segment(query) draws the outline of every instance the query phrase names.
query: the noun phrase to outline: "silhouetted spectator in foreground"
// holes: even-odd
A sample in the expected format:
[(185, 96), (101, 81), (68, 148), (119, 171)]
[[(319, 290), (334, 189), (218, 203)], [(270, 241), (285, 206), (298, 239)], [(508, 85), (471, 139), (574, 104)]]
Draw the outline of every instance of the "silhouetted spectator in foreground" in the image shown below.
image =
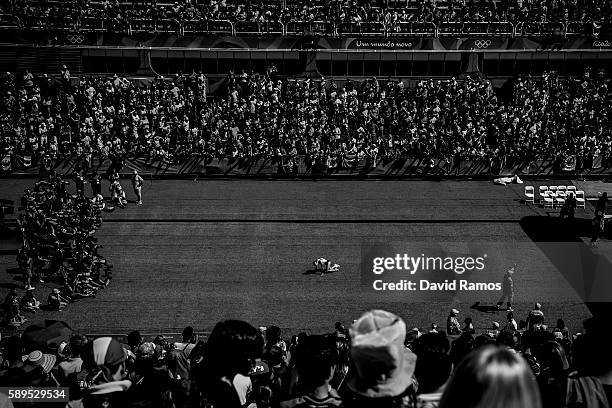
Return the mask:
[(361, 316), (353, 325), (350, 330), (351, 342), (351, 355), (353, 362), (353, 369), (347, 381), (348, 391), (343, 398), (347, 407), (361, 408), (366, 407), (394, 407), (403, 406), (406, 402), (414, 399), (415, 393), (415, 381), (413, 377), (417, 356), (404, 346), (406, 334), (406, 326), (403, 320), (394, 314), (381, 310), (372, 310)]
[(527, 363), (520, 355), (508, 349), (494, 346), (487, 346), (478, 349), (469, 354), (456, 369), (443, 394), (439, 408), (474, 408), (485, 407), (508, 408), (541, 408), (541, 401), (536, 379)]
[(207, 342), (204, 357), (204, 363), (205, 371), (199, 381), (203, 399), (214, 406), (229, 408), (241, 408), (247, 401), (251, 387), (251, 382), (248, 376), (254, 359), (261, 356), (263, 348), (263, 339), (258, 330), (246, 322), (237, 320), (226, 320), (216, 324)]

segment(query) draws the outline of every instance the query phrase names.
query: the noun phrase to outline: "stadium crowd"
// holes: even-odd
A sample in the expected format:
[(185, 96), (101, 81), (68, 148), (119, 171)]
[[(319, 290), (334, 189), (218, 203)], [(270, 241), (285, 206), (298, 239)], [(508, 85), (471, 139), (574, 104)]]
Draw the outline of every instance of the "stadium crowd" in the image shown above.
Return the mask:
[(18, 16), (23, 27), (41, 26), (65, 28), (67, 17), (75, 29), (85, 29), (102, 21), (108, 21), (111, 30), (122, 31), (136, 22), (146, 20), (152, 21), (165, 20), (177, 25), (185, 21), (211, 21), (226, 20), (234, 22), (283, 22), (370, 23), (383, 23), (388, 29), (401, 22), (520, 22), (603, 22), (610, 21), (612, 10), (610, 0), (549, 0), (538, 2), (517, 0), (507, 1), (482, 0), (478, 1), (428, 1), (424, 0), (406, 1), (401, 4), (355, 0), (333, 0), (309, 2), (300, 1), (288, 2), (284, 5), (279, 2), (235, 2), (223, 0), (211, 0), (203, 1), (181, 0), (166, 3), (154, 0), (114, 1), (69, 0), (36, 2), (27, 0), (14, 0), (4, 3), (1, 12)]
[(124, 339), (106, 337), (90, 338), (75, 332), (47, 346), (42, 346), (25, 334), (5, 339), (0, 368), (0, 382), (7, 386), (63, 386), (69, 389), (69, 407), (129, 408), (134, 407), (220, 407), (227, 408), (298, 407), (465, 408), (488, 407), (511, 408), (609, 407), (612, 400), (612, 358), (604, 319), (587, 319), (584, 332), (572, 334), (561, 319), (549, 327), (539, 303), (519, 325), (510, 311), (505, 324), (494, 322), (489, 330), (477, 331), (469, 317), (460, 325), (457, 310), (451, 310), (445, 331), (434, 324), (429, 330), (409, 329), (400, 317), (382, 310), (372, 310), (359, 317), (348, 330), (338, 321), (333, 332), (324, 335), (300, 334), (284, 340), (280, 327), (273, 326), (256, 328), (242, 320), (219, 321), (206, 339), (199, 339), (191, 326), (184, 329), (181, 342), (173, 342), (161, 335), (146, 340), (135, 330)]
[(497, 94), (490, 81), (475, 76), (459, 80), (422, 80), (413, 88), (400, 81), (371, 79), (360, 82), (348, 81), (341, 85), (324, 78), (318, 80), (277, 78), (272, 69), (265, 73), (230, 73), (217, 97), (207, 96), (207, 78), (201, 73), (189, 75), (179, 74), (172, 78), (158, 77), (140, 87), (124, 78), (83, 77), (76, 80), (64, 69), (59, 80), (26, 72), (21, 75), (7, 74), (0, 77), (0, 149), (6, 154), (29, 155), (38, 159), (48, 154), (52, 157), (79, 156), (90, 164), (93, 157), (151, 157), (174, 162), (193, 156), (213, 158), (290, 158), (303, 155), (309, 163), (319, 162), (335, 168), (362, 158), (379, 158), (415, 157), (447, 160), (484, 158), (489, 159), (548, 157), (560, 160), (576, 155), (579, 163), (587, 163), (597, 156), (603, 157), (604, 163), (612, 157), (612, 102), (609, 79), (603, 71), (591, 72), (588, 68), (582, 77), (560, 77), (550, 71), (542, 77), (515, 78), (510, 98)]

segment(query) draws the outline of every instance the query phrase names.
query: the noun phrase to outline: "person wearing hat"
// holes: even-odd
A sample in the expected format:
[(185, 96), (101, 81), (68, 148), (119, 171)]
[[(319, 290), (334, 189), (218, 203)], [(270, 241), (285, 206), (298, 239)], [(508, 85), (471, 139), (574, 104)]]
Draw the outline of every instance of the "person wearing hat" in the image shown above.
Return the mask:
[(128, 392), (132, 384), (131, 381), (125, 379), (125, 369), (126, 353), (121, 343), (110, 337), (100, 337), (87, 344), (83, 352), (83, 366), (87, 371), (85, 382), (90, 386), (84, 390), (84, 395), (78, 399), (72, 400), (67, 404), (67, 408), (84, 408), (95, 407), (118, 408), (128, 408), (132, 406)]
[(417, 356), (404, 346), (406, 335), (406, 326), (403, 320), (394, 314), (383, 310), (372, 310), (362, 315), (353, 325), (350, 330), (351, 344), (351, 354), (353, 366), (348, 375), (347, 385), (348, 391), (344, 400), (347, 407), (376, 407), (395, 406), (402, 401), (413, 398), (415, 391), (415, 381), (413, 377)]
[[(272, 406), (272, 401), (273, 397), (277, 397), (274, 392), (277, 388), (277, 383), (275, 383), (274, 373), (267, 363), (260, 358), (258, 358), (253, 361), (249, 375), (251, 390), (248, 399), (247, 406), (251, 407), (256, 405), (265, 407)], [(289, 391), (290, 395), (295, 395), (290, 391)]]
[(451, 309), (450, 313), (447, 319), (447, 334), (450, 335), (459, 335), (461, 332), (461, 326), (457, 318), (457, 316), (460, 312), (455, 308)]
[(24, 361), (23, 370), (28, 374), (32, 374), (30, 385), (37, 386), (43, 386), (48, 385), (57, 386), (60, 384), (51, 372), (55, 366), (58, 358), (54, 355), (44, 353), (39, 350), (35, 350), (27, 355)]
[(505, 273), (502, 284), (502, 294), (497, 304), (497, 310), (501, 309), (501, 305), (506, 298), (507, 301), (507, 311), (512, 311), (512, 305), (514, 297), (513, 275), (515, 271), (517, 265), (515, 264)]

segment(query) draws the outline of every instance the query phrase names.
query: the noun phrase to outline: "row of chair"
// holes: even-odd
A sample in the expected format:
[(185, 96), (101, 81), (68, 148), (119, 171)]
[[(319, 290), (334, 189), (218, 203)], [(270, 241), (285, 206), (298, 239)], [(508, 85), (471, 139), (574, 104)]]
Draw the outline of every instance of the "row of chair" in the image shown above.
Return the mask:
[[(571, 194), (576, 198), (576, 207), (585, 208), (586, 204), (585, 193), (581, 190), (577, 190), (575, 186), (539, 186), (538, 195), (539, 193), (539, 202), (545, 207), (549, 207), (553, 208), (558, 207), (562, 207), (565, 203), (566, 198)], [(525, 199), (526, 203), (536, 203), (536, 196), (534, 186), (525, 186)]]

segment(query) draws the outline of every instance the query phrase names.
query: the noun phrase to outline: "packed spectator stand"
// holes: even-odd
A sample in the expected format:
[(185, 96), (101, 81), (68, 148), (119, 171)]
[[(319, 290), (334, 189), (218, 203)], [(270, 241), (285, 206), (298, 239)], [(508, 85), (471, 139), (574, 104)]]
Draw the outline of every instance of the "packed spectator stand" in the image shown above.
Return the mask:
[(273, 1), (241, 2), (212, 0), (208, 1), (179, 1), (166, 3), (155, 1), (97, 1), (83, 0), (61, 1), (55, 0), (40, 2), (29, 0), (12, 0), (0, 7), (0, 27), (30, 30), (44, 30), (51, 29), (75, 32), (110, 32), (132, 34), (142, 32), (177, 33), (182, 35), (205, 34), (248, 35), (315, 35), (338, 36), (370, 35), (375, 36), (427, 36), (460, 35), (547, 36), (554, 35), (599, 37), (602, 31), (607, 32), (612, 10), (609, 0), (560, 1), (550, 0), (545, 2), (509, 1), (371, 1)]
[(278, 78), (271, 69), (264, 73), (230, 73), (214, 96), (208, 95), (206, 77), (201, 73), (189, 75), (179, 74), (172, 78), (159, 77), (140, 85), (118, 76), (72, 78), (65, 69), (60, 79), (28, 73), (2, 75), (0, 92), (1, 132), (0, 147), (5, 155), (23, 155), (39, 162), (46, 153), (52, 157), (79, 157), (91, 165), (92, 158), (125, 157), (154, 158), (172, 163), (189, 157), (228, 158), (281, 158), (289, 160), (304, 156), (309, 163), (323, 163), (330, 168), (346, 166), (355, 160), (412, 157), (448, 160), (474, 159), (497, 160), (546, 157), (561, 161), (571, 156), (581, 165), (601, 156), (606, 167), (612, 155), (610, 80), (604, 71), (586, 71), (582, 77), (558, 77), (553, 71), (536, 78), (515, 78), (510, 95), (497, 92), (490, 81), (476, 76), (463, 79), (422, 80), (413, 88), (398, 80), (369, 79), (359, 82), (349, 80), (342, 84), (322, 78), (318, 80)]
[(338, 321), (333, 332), (321, 335), (301, 333), (288, 339), (277, 326), (255, 328), (245, 321), (229, 320), (218, 322), (208, 337), (199, 337), (192, 327), (186, 327), (180, 340), (161, 335), (144, 337), (137, 330), (116, 338), (81, 335), (60, 322), (29, 328), (20, 336), (5, 338), (0, 369), (0, 381), (7, 386), (68, 387), (68, 407), (226, 407), (419, 407), (480, 407), (483, 403), (498, 407), (607, 407), (612, 394), (612, 361), (602, 318), (585, 320), (585, 330), (572, 333), (561, 318), (551, 325), (539, 303), (522, 321), (516, 322), (513, 312), (508, 312), (506, 323), (493, 322), (488, 329), (475, 328), (471, 318), (467, 317), (459, 324), (458, 310), (451, 310), (446, 331), (434, 324), (428, 329), (410, 328), (402, 318), (382, 310), (367, 311), (347, 329)]

